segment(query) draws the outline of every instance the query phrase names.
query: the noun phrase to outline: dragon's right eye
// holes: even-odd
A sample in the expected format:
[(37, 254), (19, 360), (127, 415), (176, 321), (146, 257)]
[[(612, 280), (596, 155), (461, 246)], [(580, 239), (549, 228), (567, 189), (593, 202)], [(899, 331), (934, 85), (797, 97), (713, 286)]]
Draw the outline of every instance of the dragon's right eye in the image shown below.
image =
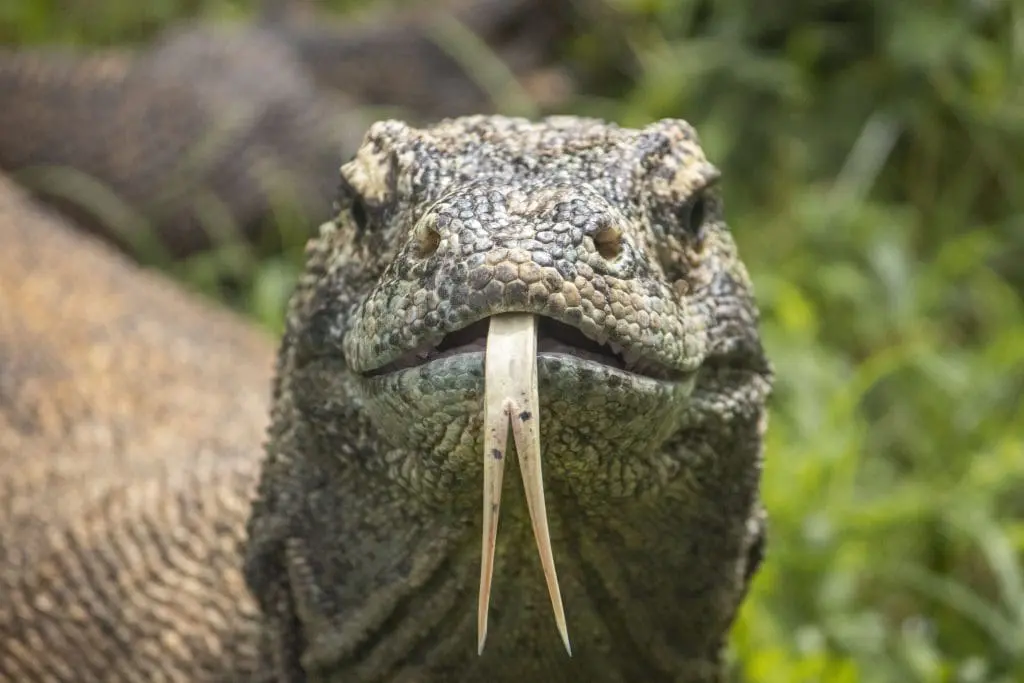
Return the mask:
[(358, 230), (362, 231), (366, 229), (369, 221), (369, 215), (364, 201), (357, 195), (353, 196), (350, 210), (351, 216)]
[(706, 215), (706, 198), (704, 192), (700, 192), (679, 208), (676, 215), (680, 226), (694, 244), (699, 245), (703, 241)]

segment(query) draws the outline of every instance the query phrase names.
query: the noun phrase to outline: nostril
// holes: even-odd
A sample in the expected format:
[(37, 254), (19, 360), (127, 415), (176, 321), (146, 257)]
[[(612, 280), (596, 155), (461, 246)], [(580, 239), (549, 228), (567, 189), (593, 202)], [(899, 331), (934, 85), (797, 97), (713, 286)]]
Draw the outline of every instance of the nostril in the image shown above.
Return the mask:
[(611, 226), (607, 226), (598, 231), (593, 238), (595, 246), (599, 254), (605, 259), (610, 261), (615, 259), (622, 253), (622, 233), (617, 227)]
[(417, 256), (421, 258), (429, 257), (437, 251), (441, 240), (441, 236), (436, 227), (437, 220), (434, 214), (425, 219), (416, 227), (414, 235), (415, 245)]
[(435, 253), (440, 243), (441, 238), (437, 230), (432, 228), (425, 231), (425, 235), (421, 239), (419, 245), (419, 253), (421, 257), (426, 257)]

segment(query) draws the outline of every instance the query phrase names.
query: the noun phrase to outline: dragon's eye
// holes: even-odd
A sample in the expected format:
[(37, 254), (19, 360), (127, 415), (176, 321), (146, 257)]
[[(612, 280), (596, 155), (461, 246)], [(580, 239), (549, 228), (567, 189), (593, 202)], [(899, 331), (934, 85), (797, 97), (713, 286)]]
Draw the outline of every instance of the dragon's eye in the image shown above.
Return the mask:
[(700, 193), (693, 197), (677, 210), (677, 218), (682, 229), (695, 243), (699, 244), (704, 236), (707, 200), (704, 194)]
[(351, 216), (358, 230), (362, 231), (365, 230), (369, 221), (367, 209), (363, 200), (358, 196), (354, 196), (352, 202), (350, 209)]
[(339, 181), (337, 206), (343, 211), (347, 211), (358, 233), (365, 233), (371, 222), (371, 208), (363, 197), (361, 192), (356, 189), (346, 176), (342, 174)]

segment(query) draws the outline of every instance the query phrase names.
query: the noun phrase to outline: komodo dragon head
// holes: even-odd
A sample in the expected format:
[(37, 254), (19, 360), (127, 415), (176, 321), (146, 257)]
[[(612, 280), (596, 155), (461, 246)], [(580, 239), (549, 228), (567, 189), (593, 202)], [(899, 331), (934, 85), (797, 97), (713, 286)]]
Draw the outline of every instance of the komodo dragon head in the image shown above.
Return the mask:
[[(718, 176), (688, 123), (668, 119), (635, 131), (589, 119), (556, 116), (537, 123), (505, 117), (467, 117), (420, 130), (392, 120), (372, 125), (356, 155), (342, 166), (337, 216), (308, 247), (308, 266), (292, 301), (279, 361), (267, 462), (251, 524), (246, 577), (273, 629), (281, 659), (327, 680), (716, 680), (721, 644), (763, 551), (763, 515), (758, 498), (764, 408), (772, 377), (760, 343), (750, 283), (722, 216)], [(522, 475), (522, 487), (508, 486), (502, 510), (503, 472), (511, 460)], [(572, 654), (552, 652), (551, 608), (560, 641)]]

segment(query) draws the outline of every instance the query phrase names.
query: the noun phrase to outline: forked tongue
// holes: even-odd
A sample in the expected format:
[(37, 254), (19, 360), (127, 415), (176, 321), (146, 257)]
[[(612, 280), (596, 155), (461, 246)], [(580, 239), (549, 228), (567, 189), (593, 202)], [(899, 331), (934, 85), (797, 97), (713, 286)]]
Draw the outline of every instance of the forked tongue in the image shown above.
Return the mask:
[(482, 653), (487, 633), (487, 624), (505, 458), (510, 423), (524, 485), (530, 517), (558, 629), (566, 649), (572, 655), (552, 551), (545, 504), (540, 446), (536, 344), (536, 319), (534, 315), (515, 313), (492, 316), (490, 320), (485, 359), (484, 440), (483, 526), (481, 572), (478, 614), (478, 653)]

